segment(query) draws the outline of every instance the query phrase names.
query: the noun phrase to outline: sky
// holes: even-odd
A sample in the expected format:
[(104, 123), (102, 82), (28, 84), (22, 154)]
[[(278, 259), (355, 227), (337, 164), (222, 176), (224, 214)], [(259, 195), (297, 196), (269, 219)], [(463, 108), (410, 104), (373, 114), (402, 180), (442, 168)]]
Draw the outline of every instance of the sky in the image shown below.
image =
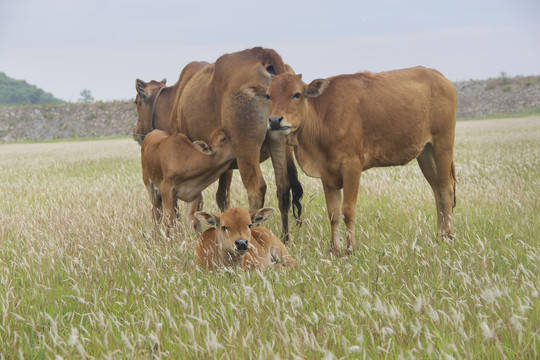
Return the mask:
[(508, 76), (540, 75), (540, 1), (536, 0), (402, 0), (368, 0), (364, 1), (334, 0), (215, 0), (186, 1), (162, 0), (0, 0), (0, 71), (13, 78), (26, 81), (66, 101), (78, 101), (82, 89), (88, 89), (96, 100), (104, 101), (133, 99), (135, 95), (135, 79), (149, 80), (167, 78), (169, 86), (175, 83), (183, 67), (192, 60), (215, 61), (220, 55), (258, 46), (272, 48), (308, 82), (316, 78), (363, 71), (377, 72), (421, 65), (437, 69), (452, 81), (500, 77), (503, 72)]

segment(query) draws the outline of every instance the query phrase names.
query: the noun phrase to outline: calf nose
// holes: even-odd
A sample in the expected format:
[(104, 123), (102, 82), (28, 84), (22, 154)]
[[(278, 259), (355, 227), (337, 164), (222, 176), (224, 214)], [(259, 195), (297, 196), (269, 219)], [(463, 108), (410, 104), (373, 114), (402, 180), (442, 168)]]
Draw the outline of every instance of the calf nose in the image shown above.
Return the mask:
[(281, 122), (283, 119), (283, 117), (281, 116), (274, 116), (269, 118), (269, 125), (271, 130), (278, 130), (281, 126)]
[(240, 251), (244, 251), (248, 249), (248, 240), (241, 239), (243, 240), (236, 240), (235, 243), (236, 250)]

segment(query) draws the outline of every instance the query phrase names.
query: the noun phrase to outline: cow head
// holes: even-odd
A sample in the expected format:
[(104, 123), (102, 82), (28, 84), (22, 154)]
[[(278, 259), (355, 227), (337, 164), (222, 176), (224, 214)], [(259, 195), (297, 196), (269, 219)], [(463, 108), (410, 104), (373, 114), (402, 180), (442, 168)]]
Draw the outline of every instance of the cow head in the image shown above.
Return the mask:
[(195, 212), (195, 217), (205, 223), (216, 228), (216, 240), (219, 246), (223, 251), (232, 255), (243, 255), (250, 247), (249, 242), (251, 238), (251, 228), (256, 224), (264, 221), (270, 217), (274, 212), (274, 208), (263, 208), (251, 214), (242, 209), (236, 208), (232, 208), (227, 210), (220, 215), (214, 215), (204, 211)]
[(256, 98), (264, 98), (268, 100), (270, 105), (270, 116), (268, 120), (268, 130), (279, 132), (285, 135), (295, 132), (302, 128), (307, 118), (307, 99), (311, 97), (316, 97), (322, 94), (326, 89), (330, 82), (325, 79), (318, 79), (314, 80), (308, 85), (303, 82), (301, 74), (297, 75), (288, 73), (284, 73), (273, 77), (270, 86), (267, 88), (258, 84), (246, 84), (242, 86), (241, 90), (250, 96)]
[(137, 124), (133, 129), (133, 138), (141, 144), (143, 139), (146, 134), (153, 130), (152, 121), (152, 110), (154, 103), (154, 101), (160, 89), (166, 86), (166, 79), (159, 81), (152, 80), (147, 83), (139, 79), (136, 79), (135, 88), (136, 86), (137, 94), (135, 99), (136, 109), (137, 107), (138, 120)]

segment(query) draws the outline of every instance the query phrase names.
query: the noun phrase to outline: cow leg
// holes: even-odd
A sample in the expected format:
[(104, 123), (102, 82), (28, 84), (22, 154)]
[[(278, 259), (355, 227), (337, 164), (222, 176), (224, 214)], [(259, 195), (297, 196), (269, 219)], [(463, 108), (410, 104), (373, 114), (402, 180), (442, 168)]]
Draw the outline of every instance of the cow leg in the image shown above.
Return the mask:
[(175, 203), (177, 200), (174, 194), (174, 189), (171, 184), (167, 181), (163, 181), (160, 187), (160, 191), (162, 195), (163, 207), (163, 220), (166, 230), (166, 236), (169, 237), (171, 230), (176, 218), (175, 207)]
[(339, 228), (341, 217), (340, 207), (341, 203), (341, 190), (334, 187), (329, 186), (323, 179), (322, 182), (327, 206), (327, 210), (330, 222), (331, 228), (331, 253), (338, 254), (339, 245), (338, 240), (340, 236)]
[(287, 173), (287, 165), (286, 150), (285, 137), (280, 136), (280, 139), (272, 139), (269, 143), (269, 150), (274, 171), (276, 184), (278, 204), (281, 216), (282, 230), (282, 239), (286, 244), (289, 240), (289, 228), (288, 215), (291, 203), (290, 196), (290, 185)]
[(438, 235), (444, 238), (452, 238), (452, 225), (451, 223), (452, 209), (454, 202), (454, 190), (455, 182), (452, 156), (452, 152), (446, 152), (438, 155), (431, 144), (427, 144), (422, 153), (418, 156), (417, 160), (424, 176), (432, 188), (435, 199), (437, 211), (437, 225)]
[(192, 227), (195, 232), (201, 232), (202, 228), (199, 220), (194, 215), (197, 211), (201, 211), (203, 208), (203, 198), (202, 193), (198, 195), (196, 199), (188, 203), (187, 212), (187, 216), (189, 224), (191, 224)]
[(222, 213), (230, 207), (230, 189), (232, 181), (233, 174), (233, 170), (228, 170), (221, 175), (219, 179), (218, 188), (216, 194), (216, 201), (219, 208)]
[(347, 242), (346, 253), (350, 255), (355, 251), (355, 225), (359, 185), (362, 167), (359, 162), (352, 161), (344, 165), (342, 172), (343, 182), (343, 198), (342, 211), (347, 233)]
[(259, 165), (259, 154), (260, 150), (257, 150), (254, 154), (254, 156), (241, 158), (237, 156), (237, 162), (242, 180), (248, 194), (249, 210), (250, 213), (261, 209), (264, 205), (264, 199), (266, 191), (266, 184)]

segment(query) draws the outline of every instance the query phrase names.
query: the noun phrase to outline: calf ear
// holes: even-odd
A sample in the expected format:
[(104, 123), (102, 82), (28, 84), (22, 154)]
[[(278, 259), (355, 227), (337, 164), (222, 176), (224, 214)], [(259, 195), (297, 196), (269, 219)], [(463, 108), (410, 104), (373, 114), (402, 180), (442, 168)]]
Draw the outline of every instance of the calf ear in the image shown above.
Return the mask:
[(211, 155), (215, 153), (215, 150), (209, 145), (206, 142), (202, 141), (194, 141), (193, 144), (194, 147), (202, 153), (207, 155)]
[(266, 94), (267, 88), (258, 84), (248, 83), (241, 86), (240, 91), (243, 92), (251, 97), (256, 98), (266, 98)]
[(316, 97), (322, 94), (326, 89), (330, 83), (331, 82), (325, 79), (314, 79), (308, 86), (304, 88), (304, 92), (306, 97)]
[(148, 100), (148, 95), (145, 91), (145, 88), (147, 84), (142, 80), (138, 79), (136, 79), (136, 87), (135, 85), (138, 94), (142, 101), (147, 102)]
[(219, 225), (219, 218), (216, 216), (204, 211), (199, 211), (194, 214), (194, 215), (197, 219), (206, 224), (211, 226), (216, 227)]
[(251, 214), (251, 219), (254, 224), (260, 223), (268, 219), (275, 211), (275, 209), (268, 207), (267, 208), (263, 208)]

